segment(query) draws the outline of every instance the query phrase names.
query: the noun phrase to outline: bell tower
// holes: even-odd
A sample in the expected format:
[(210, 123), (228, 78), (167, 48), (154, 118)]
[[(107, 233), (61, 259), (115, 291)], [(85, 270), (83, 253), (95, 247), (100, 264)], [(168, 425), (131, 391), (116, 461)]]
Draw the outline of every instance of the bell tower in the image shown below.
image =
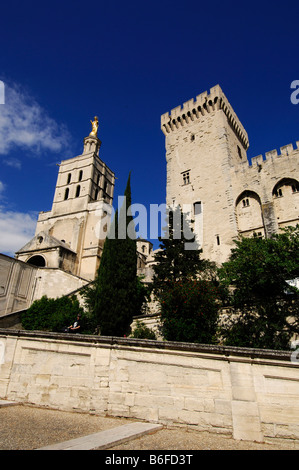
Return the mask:
[(61, 160), (51, 211), (40, 213), (37, 223), (35, 238), (15, 254), (22, 261), (30, 262), (31, 257), (38, 255), (43, 257), (45, 261), (44, 267), (59, 268), (87, 280), (94, 280), (99, 264), (104, 242), (97, 237), (96, 227), (101, 217), (101, 203), (112, 205), (115, 180), (115, 175), (99, 157), (101, 142), (97, 135), (98, 127), (98, 119), (96, 116), (92, 122), (92, 130), (88, 136), (84, 138), (82, 154), (66, 160)]

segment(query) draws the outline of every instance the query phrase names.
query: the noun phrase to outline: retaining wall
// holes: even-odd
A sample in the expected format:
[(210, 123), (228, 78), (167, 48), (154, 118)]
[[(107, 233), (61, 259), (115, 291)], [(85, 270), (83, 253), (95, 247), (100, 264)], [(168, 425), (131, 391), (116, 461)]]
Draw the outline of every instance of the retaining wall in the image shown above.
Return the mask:
[(0, 329), (0, 398), (62, 410), (75, 410), (105, 415), (133, 418), (170, 425), (189, 425), (197, 429), (231, 435), (237, 439), (264, 441), (275, 439), (290, 439), (299, 440), (299, 364), (291, 359), (291, 352), (265, 351), (251, 349), (120, 338), (21, 331)]

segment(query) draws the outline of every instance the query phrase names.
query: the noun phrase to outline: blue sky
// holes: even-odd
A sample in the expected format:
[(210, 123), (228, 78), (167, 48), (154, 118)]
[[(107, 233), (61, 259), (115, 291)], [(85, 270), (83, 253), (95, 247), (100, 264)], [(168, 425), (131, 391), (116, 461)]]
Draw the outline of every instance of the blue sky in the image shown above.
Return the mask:
[(291, 103), (291, 83), (299, 78), (298, 18), (299, 8), (297, 1), (274, 2), (254, 1), (243, 3), (239, 1), (212, 2), (165, 0), (146, 2), (112, 0), (91, 2), (65, 0), (45, 2), (15, 0), (2, 2), (0, 10), (0, 78), (5, 84), (6, 100), (0, 111), (0, 252), (12, 253), (23, 245), (33, 236), (38, 211), (51, 209), (59, 161), (82, 153), (84, 137), (90, 133), (90, 119), (97, 115), (100, 121), (99, 136), (102, 141), (100, 156), (117, 175), (115, 198), (124, 191), (129, 171), (132, 171), (132, 199), (149, 207), (150, 203), (160, 204), (165, 202), (166, 172), (164, 137), (160, 129), (160, 116), (175, 107), (219, 83), (248, 133), (250, 144), (248, 156), (252, 157), (299, 140), (299, 106)]

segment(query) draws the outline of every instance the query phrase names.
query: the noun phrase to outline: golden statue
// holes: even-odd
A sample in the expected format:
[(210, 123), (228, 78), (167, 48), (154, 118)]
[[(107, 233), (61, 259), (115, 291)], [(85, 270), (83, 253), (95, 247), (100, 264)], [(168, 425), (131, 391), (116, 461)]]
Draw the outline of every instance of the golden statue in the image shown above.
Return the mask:
[(92, 136), (93, 136), (97, 137), (98, 125), (99, 125), (98, 118), (96, 115), (94, 118), (94, 121), (90, 121), (92, 126), (92, 130), (89, 135)]

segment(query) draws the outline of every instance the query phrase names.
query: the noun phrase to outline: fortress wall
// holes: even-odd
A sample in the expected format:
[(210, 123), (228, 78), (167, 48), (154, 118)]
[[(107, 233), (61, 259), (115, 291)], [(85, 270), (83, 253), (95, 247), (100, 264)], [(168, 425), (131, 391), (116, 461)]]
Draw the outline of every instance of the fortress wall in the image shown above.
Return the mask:
[[(274, 234), (279, 233), (280, 229), (298, 224), (299, 192), (298, 172), (299, 168), (299, 143), (285, 145), (278, 150), (274, 150), (250, 159), (248, 155), (249, 141), (247, 133), (220, 87), (216, 86), (166, 113), (161, 116), (161, 129), (165, 136), (165, 144), (167, 171), (166, 203), (171, 206), (180, 204), (182, 208), (186, 205), (194, 220), (194, 227), (202, 253), (202, 257), (212, 260), (219, 264), (227, 260), (234, 245), (233, 240), (241, 236), (251, 236), (255, 233), (262, 237), (270, 237)], [(195, 214), (195, 205), (200, 208)]]
[(296, 360), (291, 361), (291, 354), (287, 352), (270, 351), (168, 342), (106, 337), (0, 330), (0, 398), (40, 406), (71, 411), (91, 412), (101, 415), (120, 416), (171, 425), (189, 425), (200, 431), (214, 432), (231, 435), (236, 439), (267, 441), (274, 439), (299, 439), (299, 366)]

